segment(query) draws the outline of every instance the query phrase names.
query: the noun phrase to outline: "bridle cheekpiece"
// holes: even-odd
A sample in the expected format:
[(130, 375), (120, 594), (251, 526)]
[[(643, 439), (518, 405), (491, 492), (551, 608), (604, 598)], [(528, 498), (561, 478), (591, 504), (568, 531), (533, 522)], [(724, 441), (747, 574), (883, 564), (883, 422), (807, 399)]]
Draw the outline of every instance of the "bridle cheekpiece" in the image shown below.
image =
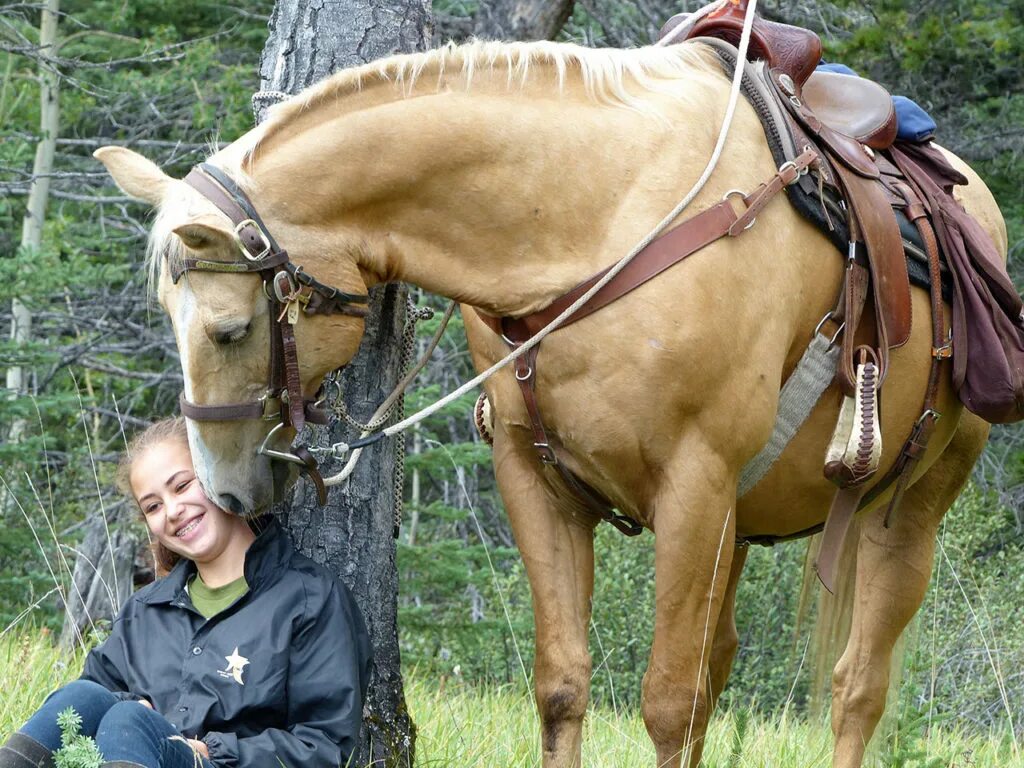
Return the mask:
[(170, 265), (172, 281), (176, 284), (184, 273), (194, 271), (229, 273), (258, 273), (263, 280), (263, 291), (269, 303), (270, 330), (269, 371), (267, 388), (261, 397), (253, 401), (215, 405), (202, 405), (188, 401), (183, 392), (180, 398), (181, 413), (187, 418), (196, 421), (226, 421), (256, 419), (277, 422), (257, 450), (257, 454), (300, 465), (317, 487), (321, 505), (326, 499), (326, 490), (315, 460), (305, 446), (292, 446), (290, 453), (269, 448), (274, 435), (291, 425), (299, 434), (307, 422), (324, 425), (327, 419), (317, 400), (303, 397), (299, 373), (294, 328), (301, 314), (338, 314), (364, 318), (368, 312), (368, 295), (347, 293), (319, 282), (290, 260), (287, 251), (281, 249), (266, 227), (249, 198), (228, 175), (214, 166), (204, 163), (193, 168), (184, 180), (230, 219), (243, 260), (226, 262), (188, 257)]

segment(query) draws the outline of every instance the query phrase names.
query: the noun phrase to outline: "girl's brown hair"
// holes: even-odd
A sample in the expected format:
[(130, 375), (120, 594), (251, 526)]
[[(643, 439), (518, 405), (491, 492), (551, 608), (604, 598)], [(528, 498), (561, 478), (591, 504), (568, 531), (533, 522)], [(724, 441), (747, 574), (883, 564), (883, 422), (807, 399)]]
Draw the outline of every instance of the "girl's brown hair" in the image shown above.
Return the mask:
[[(188, 441), (185, 418), (181, 417), (173, 417), (156, 422), (141, 432), (135, 434), (129, 442), (125, 453), (120, 460), (115, 477), (115, 483), (118, 490), (137, 505), (137, 500), (131, 487), (130, 474), (136, 458), (152, 447), (168, 442), (179, 442), (188, 448)], [(182, 556), (170, 550), (157, 541), (151, 541), (151, 548), (153, 553), (158, 577), (166, 576)], [(145, 519), (140, 508), (140, 519)]]

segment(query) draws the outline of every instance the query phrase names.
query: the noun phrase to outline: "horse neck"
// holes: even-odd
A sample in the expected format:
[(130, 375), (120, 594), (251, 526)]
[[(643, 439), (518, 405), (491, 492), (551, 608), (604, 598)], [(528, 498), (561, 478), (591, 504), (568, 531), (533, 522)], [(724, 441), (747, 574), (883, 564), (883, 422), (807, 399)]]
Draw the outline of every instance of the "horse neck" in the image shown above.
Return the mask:
[(398, 279), (498, 314), (522, 314), (542, 307), (587, 276), (618, 258), (671, 208), (703, 166), (712, 144), (705, 130), (683, 142), (666, 121), (650, 113), (597, 103), (580, 85), (567, 84), (561, 94), (541, 76), (535, 87), (509, 91), (504, 73), (491, 84), (478, 75), (471, 90), (452, 88), (400, 98), (392, 85), (382, 84), (323, 105), (272, 133), (258, 149), (250, 171), (260, 195), (290, 242), (318, 244), (301, 259), (313, 271), (338, 269), (318, 254), (349, 254), (369, 284)]

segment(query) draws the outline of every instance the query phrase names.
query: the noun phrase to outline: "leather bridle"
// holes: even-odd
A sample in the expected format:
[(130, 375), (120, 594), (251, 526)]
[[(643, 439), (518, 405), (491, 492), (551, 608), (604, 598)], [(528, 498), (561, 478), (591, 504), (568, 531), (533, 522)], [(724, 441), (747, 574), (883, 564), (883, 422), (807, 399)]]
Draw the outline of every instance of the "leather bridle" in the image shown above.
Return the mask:
[(184, 273), (194, 271), (229, 273), (258, 273), (263, 280), (263, 291), (268, 301), (270, 324), (269, 370), (267, 388), (262, 396), (252, 401), (215, 405), (190, 403), (182, 392), (180, 406), (183, 416), (195, 421), (228, 421), (258, 419), (277, 422), (257, 450), (257, 454), (300, 465), (316, 486), (322, 504), (326, 499), (326, 491), (315, 460), (305, 446), (292, 446), (290, 453), (269, 448), (270, 442), (278, 431), (291, 425), (299, 434), (306, 423), (324, 424), (328, 420), (316, 400), (303, 397), (299, 373), (294, 326), (301, 314), (339, 314), (365, 318), (368, 312), (367, 294), (351, 294), (319, 282), (293, 262), (269, 232), (248, 196), (222, 170), (206, 163), (193, 168), (184, 180), (229, 218), (243, 259), (229, 262), (191, 258), (169, 264), (172, 280), (176, 285)]

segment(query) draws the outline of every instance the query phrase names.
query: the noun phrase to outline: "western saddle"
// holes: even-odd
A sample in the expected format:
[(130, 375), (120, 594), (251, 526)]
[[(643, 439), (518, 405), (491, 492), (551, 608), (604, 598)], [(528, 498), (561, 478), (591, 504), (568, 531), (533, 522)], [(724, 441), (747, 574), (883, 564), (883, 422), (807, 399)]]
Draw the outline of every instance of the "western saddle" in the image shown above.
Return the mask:
[[(899, 502), (939, 415), (935, 410), (941, 361), (951, 356), (943, 321), (939, 252), (920, 194), (906, 176), (899, 149), (893, 147), (897, 128), (892, 99), (883, 87), (862, 78), (815, 71), (822, 54), (821, 40), (812, 31), (754, 18), (747, 62), (735, 62), (748, 0), (732, 0), (698, 21), (683, 39), (710, 43), (725, 61), (746, 67), (744, 83), (748, 99), (762, 101), (759, 111), (774, 152), (785, 159), (776, 175), (743, 198), (744, 210), (737, 213), (729, 199), (691, 218), (655, 240), (560, 327), (587, 316), (720, 237), (741, 235), (772, 196), (785, 189), (795, 205), (797, 196), (818, 200), (833, 239), (837, 230), (845, 233), (847, 262), (840, 294), (828, 319), (842, 345), (837, 377), (845, 397), (836, 430), (825, 458), (824, 474), (839, 487), (826, 521), (816, 568), (821, 581), (831, 592), (836, 563), (847, 528), (856, 510), (896, 483), (886, 520)], [(903, 238), (894, 208), (914, 224), (926, 255), (932, 307), (933, 356), (922, 412), (893, 469), (868, 490), (882, 454), (877, 398), (888, 369), (889, 351), (906, 343), (911, 331), (911, 296)], [(618, 512), (595, 490), (563, 466), (541, 419), (535, 397), (538, 346), (516, 359), (516, 374), (531, 422), (540, 463), (556, 471), (567, 488), (602, 517), (630, 536), (641, 532), (640, 524)], [(493, 317), (478, 311), (480, 318), (514, 348), (523, 344), (584, 294), (607, 270), (581, 283), (545, 309), (524, 317)], [(876, 333), (872, 344), (856, 345), (853, 338), (868, 305), (874, 313)], [(680, 13), (662, 27), (663, 38), (687, 17)], [(837, 222), (831, 221), (825, 191), (830, 193)], [(793, 536), (813, 534), (823, 528), (818, 526)], [(756, 543), (772, 543), (774, 539), (762, 537)]]

